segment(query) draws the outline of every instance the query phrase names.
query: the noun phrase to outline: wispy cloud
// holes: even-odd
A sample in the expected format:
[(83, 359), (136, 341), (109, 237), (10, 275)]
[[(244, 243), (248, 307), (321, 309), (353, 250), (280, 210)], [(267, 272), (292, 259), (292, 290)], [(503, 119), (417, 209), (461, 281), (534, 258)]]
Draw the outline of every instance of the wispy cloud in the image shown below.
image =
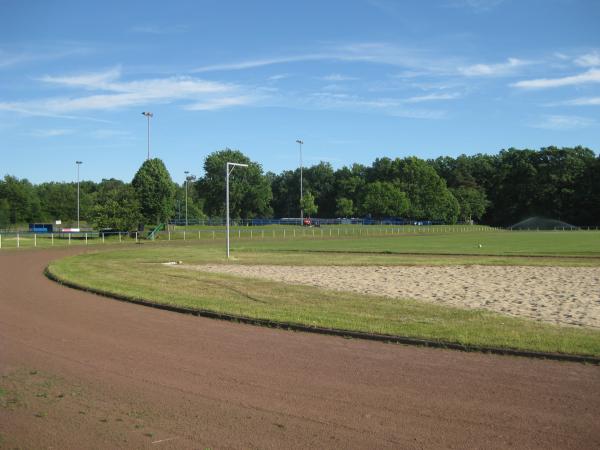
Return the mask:
[(560, 102), (551, 104), (548, 106), (564, 105), (571, 106), (596, 106), (600, 105), (600, 97), (582, 97), (573, 99)]
[(200, 110), (204, 111), (215, 110), (233, 106), (239, 106), (252, 104), (257, 101), (257, 97), (247, 95), (243, 96), (238, 96), (226, 97), (211, 99), (199, 102), (186, 106), (185, 109), (190, 110)]
[(389, 98), (376, 98), (372, 99), (350, 94), (340, 93), (318, 92), (310, 95), (302, 101), (311, 108), (334, 110), (342, 110), (362, 112), (377, 112), (397, 117), (424, 119), (438, 119), (442, 118), (446, 115), (445, 111), (438, 110), (418, 109), (410, 109), (406, 108), (405, 101), (401, 99)]
[(358, 62), (388, 65), (429, 72), (446, 73), (454, 73), (457, 65), (457, 60), (440, 57), (419, 49), (412, 49), (384, 42), (368, 42), (366, 43), (355, 43), (327, 46), (320, 51), (316, 52), (267, 58), (259, 58), (227, 63), (202, 66), (192, 70), (191, 73), (200, 73), (218, 71), (229, 71), (244, 70), (267, 66), (310, 61), (329, 61)]
[(117, 138), (124, 139), (135, 139), (131, 133), (131, 132), (119, 130), (111, 129), (98, 129), (91, 132), (90, 134), (92, 138), (101, 140), (106, 139), (113, 139)]
[(552, 130), (569, 130), (585, 128), (595, 125), (595, 121), (589, 118), (579, 116), (557, 115), (548, 115), (541, 118), (541, 120), (534, 122), (530, 124), (531, 127)]
[(600, 69), (591, 69), (583, 73), (576, 75), (559, 78), (545, 78), (529, 80), (525, 80), (514, 83), (511, 86), (519, 88), (532, 89), (539, 89), (578, 85), (590, 83), (596, 83), (600, 82)]
[(475, 64), (459, 68), (459, 72), (466, 76), (472, 77), (477, 76), (501, 76), (513, 74), (517, 68), (530, 64), (531, 62), (515, 58), (508, 58), (506, 62), (493, 64)]
[(74, 130), (70, 129), (37, 129), (31, 131), (30, 135), (34, 137), (42, 138), (46, 138), (53, 137), (69, 135), (74, 133)]
[(72, 56), (88, 54), (90, 50), (84, 47), (70, 47), (68, 44), (65, 48), (55, 49), (54, 48), (42, 49), (16, 51), (9, 51), (0, 48), (0, 69), (8, 68), (22, 64), (56, 60)]
[(574, 62), (579, 66), (584, 67), (600, 67), (600, 52), (596, 50), (586, 54), (580, 56), (576, 58)]
[(434, 101), (447, 100), (451, 100), (456, 99), (461, 97), (461, 94), (455, 92), (451, 93), (434, 93), (426, 95), (410, 97), (410, 98), (403, 100), (407, 103), (416, 103)]
[(240, 86), (218, 82), (208, 81), (187, 76), (181, 76), (124, 81), (120, 79), (121, 69), (117, 67), (103, 72), (58, 76), (46, 76), (39, 78), (40, 81), (72, 89), (81, 88), (87, 91), (101, 91), (92, 95), (64, 96), (17, 102), (0, 102), (0, 110), (8, 110), (31, 115), (67, 114), (72, 112), (110, 110), (153, 103), (170, 103), (181, 101), (189, 104), (188, 109), (214, 109), (233, 105), (248, 104), (251, 98), (246, 96)]
[(351, 81), (359, 79), (356, 77), (349, 76), (340, 74), (338, 73), (334, 73), (336, 74), (332, 74), (319, 78), (325, 81), (339, 82), (344, 81)]
[(289, 76), (291, 75), (286, 73), (282, 73), (280, 74), (276, 74), (268, 77), (268, 80), (271, 81), (277, 81), (291, 77)]

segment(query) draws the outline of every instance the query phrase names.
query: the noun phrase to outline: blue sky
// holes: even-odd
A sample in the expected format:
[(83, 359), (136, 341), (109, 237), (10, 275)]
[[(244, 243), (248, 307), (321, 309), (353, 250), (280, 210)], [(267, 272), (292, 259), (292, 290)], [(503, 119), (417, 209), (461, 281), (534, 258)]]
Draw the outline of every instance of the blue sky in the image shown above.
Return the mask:
[(302, 138), (305, 166), (328, 160), (335, 168), (358, 162), (369, 164), (378, 156), (435, 158), (439, 156), (497, 152), (504, 147), (585, 146), (600, 151), (600, 2), (595, 0), (482, 0), (394, 1), (390, 0), (218, 1), (26, 1), (0, 0), (0, 176), (10, 174), (36, 182), (73, 180), (76, 160), (82, 160), (81, 177), (97, 181), (113, 177), (129, 181), (146, 157), (146, 120), (140, 112), (151, 111), (151, 155), (162, 158), (175, 181), (183, 181), (185, 169), (199, 176), (205, 155), (226, 147), (239, 149), (275, 173), (298, 166), (298, 138)]

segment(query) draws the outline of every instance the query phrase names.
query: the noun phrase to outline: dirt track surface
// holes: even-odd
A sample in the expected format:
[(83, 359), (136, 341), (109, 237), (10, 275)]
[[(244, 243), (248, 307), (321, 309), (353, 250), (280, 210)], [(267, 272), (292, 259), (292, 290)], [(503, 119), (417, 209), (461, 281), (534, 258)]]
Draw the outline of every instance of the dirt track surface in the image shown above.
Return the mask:
[(600, 367), (420, 348), (282, 331), (193, 317), (120, 302), (65, 288), (46, 279), (41, 272), (49, 260), (68, 254), (64, 251), (0, 252), (0, 448), (310, 448), (600, 448)]

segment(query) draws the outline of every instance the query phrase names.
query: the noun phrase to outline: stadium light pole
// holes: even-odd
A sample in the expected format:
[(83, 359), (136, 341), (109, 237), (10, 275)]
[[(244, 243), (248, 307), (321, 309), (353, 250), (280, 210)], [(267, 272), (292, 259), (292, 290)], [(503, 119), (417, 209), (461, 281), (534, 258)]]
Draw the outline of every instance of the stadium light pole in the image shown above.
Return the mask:
[(230, 223), (229, 200), (229, 177), (231, 173), (235, 167), (248, 167), (248, 164), (241, 164), (237, 163), (227, 162), (226, 165), (226, 253), (228, 260), (230, 256)]
[(141, 114), (147, 117), (147, 160), (151, 159), (150, 158), (150, 143), (149, 145), (150, 139), (150, 118), (154, 117), (152, 112), (142, 112)]
[(303, 199), (303, 169), (302, 154), (302, 150), (303, 140), (299, 139), (295, 140), (297, 141), (295, 142), (299, 144), (300, 166), (300, 209), (301, 221), (301, 225), (303, 225), (303, 205), (302, 207)]
[(82, 163), (82, 161), (76, 161), (77, 169), (77, 227), (79, 230), (80, 226), (80, 166)]
[(184, 171), (185, 177), (186, 175), (185, 182), (185, 224), (187, 230), (188, 222), (188, 177), (189, 171)]

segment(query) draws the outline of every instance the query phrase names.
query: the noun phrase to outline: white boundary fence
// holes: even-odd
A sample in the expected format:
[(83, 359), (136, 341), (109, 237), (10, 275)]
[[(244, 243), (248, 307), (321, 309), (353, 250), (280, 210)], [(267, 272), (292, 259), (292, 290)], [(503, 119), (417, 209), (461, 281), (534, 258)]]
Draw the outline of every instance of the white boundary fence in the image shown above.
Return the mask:
[[(515, 232), (543, 230), (510, 230), (485, 226), (435, 225), (414, 226), (410, 225), (398, 226), (383, 226), (379, 225), (355, 226), (334, 225), (318, 227), (279, 226), (255, 227), (246, 226), (233, 228), (231, 232), (231, 239), (238, 240), (274, 240), (355, 238), (411, 235), (418, 234), (479, 233), (497, 231), (511, 231)], [(0, 250), (12, 248), (40, 248), (67, 247), (73, 245), (123, 244), (127, 243), (152, 242), (145, 239), (146, 234), (136, 232), (126, 233), (122, 232), (100, 233), (96, 232), (86, 233), (58, 233), (0, 232)], [(220, 228), (192, 229), (185, 229), (165, 230), (156, 234), (156, 238), (159, 242), (172, 241), (215, 241), (225, 238), (225, 229)], [(588, 227), (576, 231), (597, 231), (598, 227)], [(574, 231), (568, 228), (545, 231)]]

